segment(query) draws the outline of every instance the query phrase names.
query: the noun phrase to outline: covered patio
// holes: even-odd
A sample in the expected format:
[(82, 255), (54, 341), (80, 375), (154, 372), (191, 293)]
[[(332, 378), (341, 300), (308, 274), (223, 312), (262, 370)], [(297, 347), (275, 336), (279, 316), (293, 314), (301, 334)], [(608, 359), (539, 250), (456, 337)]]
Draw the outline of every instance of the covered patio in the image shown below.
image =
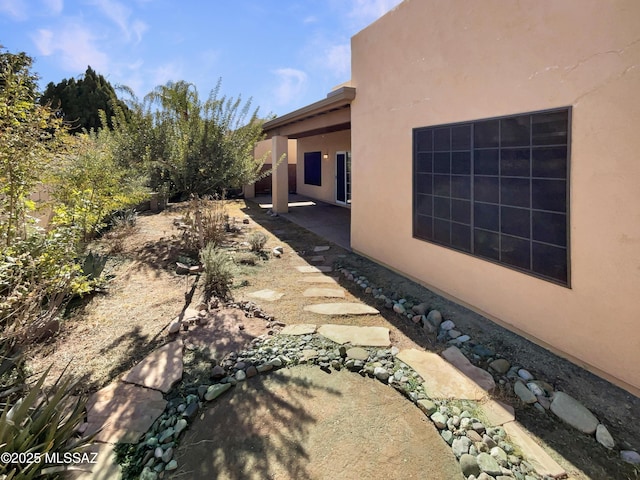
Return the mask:
[[(297, 194), (292, 194), (288, 196), (287, 212), (278, 214), (284, 218), (310, 231), (343, 248), (350, 250), (350, 227), (351, 213), (350, 209), (329, 204)], [(273, 200), (271, 195), (260, 195), (249, 200), (257, 203), (264, 210), (273, 210)]]

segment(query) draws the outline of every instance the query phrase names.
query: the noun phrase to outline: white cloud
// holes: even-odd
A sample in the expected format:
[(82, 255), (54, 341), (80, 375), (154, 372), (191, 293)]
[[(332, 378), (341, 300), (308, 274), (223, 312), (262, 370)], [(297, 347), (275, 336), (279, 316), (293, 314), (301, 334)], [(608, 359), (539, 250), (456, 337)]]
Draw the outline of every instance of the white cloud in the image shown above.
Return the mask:
[(41, 0), (47, 12), (52, 15), (59, 15), (63, 11), (64, 5), (64, 0)]
[(58, 30), (41, 29), (31, 36), (40, 54), (44, 56), (59, 55), (63, 68), (76, 74), (84, 71), (89, 64), (97, 71), (108, 71), (110, 63), (109, 57), (96, 46), (96, 40), (90, 29), (81, 24), (73, 22), (69, 22)]
[(316, 16), (310, 15), (303, 19), (303, 23), (305, 24), (316, 23), (318, 20)]
[(324, 53), (324, 67), (333, 73), (336, 77), (340, 77), (344, 78), (348, 76), (350, 72), (351, 53), (349, 44), (342, 44), (340, 45), (334, 45), (327, 48)]
[(306, 87), (308, 78), (306, 73), (300, 70), (289, 68), (281, 68), (272, 72), (278, 76), (279, 84), (274, 91), (277, 103), (281, 105), (287, 105), (303, 94)]
[(154, 69), (151, 76), (152, 84), (149, 90), (155, 88), (156, 86), (163, 85), (170, 81), (180, 81), (183, 77), (183, 66), (175, 62), (169, 62)]
[(27, 11), (28, 11), (26, 3), (24, 0), (0, 0), (0, 14), (6, 14), (14, 20), (25, 20), (28, 18)]
[(143, 33), (148, 29), (148, 26), (143, 22), (139, 20), (130, 21), (131, 10), (121, 3), (115, 0), (94, 0), (93, 4), (98, 7), (103, 14), (120, 28), (125, 37), (125, 40), (129, 41), (133, 36), (138, 43), (142, 38)]

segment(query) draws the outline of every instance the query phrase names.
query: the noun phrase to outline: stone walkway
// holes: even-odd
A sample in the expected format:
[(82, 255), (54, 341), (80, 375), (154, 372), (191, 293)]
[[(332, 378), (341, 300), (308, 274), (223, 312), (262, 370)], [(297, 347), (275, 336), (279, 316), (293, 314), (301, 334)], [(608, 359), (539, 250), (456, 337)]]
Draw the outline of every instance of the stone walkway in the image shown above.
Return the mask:
[[(137, 443), (164, 412), (168, 403), (162, 398), (182, 377), (183, 340), (178, 338), (152, 353), (126, 373), (116, 382), (95, 393), (88, 402), (86, 433), (96, 432), (103, 463), (90, 474), (75, 474), (74, 478), (117, 478), (116, 467), (103, 459), (110, 456), (115, 442)], [(413, 349), (395, 350), (393, 356), (416, 372), (424, 382), (423, 388), (430, 400), (415, 402), (437, 423), (431, 400), (470, 400), (478, 403), (489, 423), (494, 427), (501, 426), (522, 451), (539, 475), (557, 477), (565, 476), (565, 471), (541, 448), (530, 437), (514, 418), (514, 408), (491, 399), (490, 394), (496, 385), (491, 374), (473, 365), (456, 346), (451, 346), (440, 354)], [(302, 324), (285, 326), (278, 335), (303, 337), (317, 334), (345, 348), (344, 356), (353, 362), (366, 360), (371, 353), (361, 347), (376, 347), (394, 350), (389, 337), (389, 329), (382, 327), (366, 327), (329, 324)], [(372, 315), (379, 314), (377, 310), (363, 303), (338, 301), (326, 303), (327, 299), (345, 300), (345, 292), (330, 274), (331, 266), (296, 266), (304, 282), (325, 285), (321, 287), (311, 287), (303, 293), (310, 303), (304, 307), (305, 311), (328, 316)], [(200, 401), (212, 400), (236, 383), (246, 378), (287, 364), (280, 356), (256, 368), (238, 369), (232, 382), (212, 385), (204, 390)], [(152, 456), (161, 461), (162, 469), (170, 471), (178, 467), (172, 456), (173, 448), (159, 448)], [(274, 302), (279, 300), (283, 293), (271, 290), (260, 290), (249, 295), (259, 300)], [(157, 440), (161, 445), (176, 442), (181, 433), (175, 427), (168, 427)], [(198, 401), (184, 406), (182, 415), (191, 422), (198, 410)], [(304, 361), (319, 357), (317, 352), (306, 350), (301, 354)], [(326, 252), (331, 247), (318, 245), (313, 252)], [(324, 261), (324, 257), (317, 256), (310, 258), (315, 264)], [(187, 420), (180, 420), (181, 430), (187, 426)], [(173, 333), (180, 333), (180, 319)], [(149, 468), (147, 478), (156, 478)], [(324, 299), (324, 303), (313, 303), (316, 298)], [(146, 433), (147, 442), (152, 438)]]

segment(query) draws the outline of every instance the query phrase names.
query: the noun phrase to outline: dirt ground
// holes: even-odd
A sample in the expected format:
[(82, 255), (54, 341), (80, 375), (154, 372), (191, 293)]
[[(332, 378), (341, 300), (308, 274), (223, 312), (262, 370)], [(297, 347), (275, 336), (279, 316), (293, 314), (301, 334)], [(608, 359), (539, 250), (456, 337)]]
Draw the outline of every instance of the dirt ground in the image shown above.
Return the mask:
[[(184, 308), (195, 277), (175, 275), (175, 261), (181, 260), (180, 233), (172, 222), (184, 214), (184, 205), (178, 204), (159, 214), (144, 214), (139, 217), (137, 230), (121, 245), (122, 251), (110, 253), (106, 272), (113, 276), (107, 294), (95, 295), (73, 310), (56, 339), (33, 350), (29, 364), (36, 373), (53, 363), (54, 374), (64, 369), (80, 381), (79, 391), (90, 393), (109, 383), (167, 340), (166, 327)], [(476, 341), (502, 354), (513, 364), (522, 365), (535, 375), (578, 399), (606, 425), (622, 449), (640, 449), (640, 399), (485, 319), (372, 262), (334, 245), (324, 255), (326, 265), (339, 264), (355, 269), (372, 283), (406, 298), (418, 299), (439, 310)], [(306, 301), (300, 293), (310, 285), (301, 283), (293, 267), (307, 264), (314, 245), (326, 245), (326, 241), (280, 217), (268, 217), (256, 204), (239, 200), (227, 202), (229, 216), (237, 219), (238, 231), (229, 234), (224, 248), (237, 260), (233, 293), (235, 300), (249, 300), (248, 293), (266, 288), (285, 292), (283, 298), (275, 303), (260, 302), (261, 310), (286, 324), (327, 322), (322, 316), (304, 312), (302, 308)], [(609, 452), (592, 438), (565, 426), (551, 414), (544, 415), (519, 403), (510, 391), (496, 391), (496, 397), (507, 399), (516, 409), (518, 419), (575, 479), (639, 479), (639, 470), (619, 460), (618, 449)], [(418, 327), (379, 305), (354, 284), (335, 276), (347, 293), (347, 301), (356, 298), (379, 308), (383, 315), (358, 317), (358, 324), (390, 327), (392, 343), (401, 348), (421, 347), (437, 351), (441, 348)], [(286, 253), (280, 258), (252, 255), (243, 243), (253, 231), (263, 231), (268, 237), (265, 253), (277, 245), (283, 246)], [(96, 251), (108, 254), (114, 245), (107, 239), (102, 239), (91, 247)], [(192, 303), (198, 303), (199, 293), (197, 289)], [(245, 215), (250, 218), (249, 224), (241, 223)]]

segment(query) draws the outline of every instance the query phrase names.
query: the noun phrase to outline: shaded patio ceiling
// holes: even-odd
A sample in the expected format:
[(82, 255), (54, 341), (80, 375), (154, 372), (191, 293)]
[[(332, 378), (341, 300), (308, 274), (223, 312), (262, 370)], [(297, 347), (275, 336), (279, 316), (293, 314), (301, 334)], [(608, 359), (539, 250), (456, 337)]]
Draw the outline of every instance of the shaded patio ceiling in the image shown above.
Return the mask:
[(326, 98), (274, 119), (265, 123), (262, 129), (269, 139), (274, 136), (285, 136), (292, 139), (296, 139), (350, 129), (351, 124), (350, 117), (350, 103), (356, 96), (356, 88), (344, 86), (329, 93)]

